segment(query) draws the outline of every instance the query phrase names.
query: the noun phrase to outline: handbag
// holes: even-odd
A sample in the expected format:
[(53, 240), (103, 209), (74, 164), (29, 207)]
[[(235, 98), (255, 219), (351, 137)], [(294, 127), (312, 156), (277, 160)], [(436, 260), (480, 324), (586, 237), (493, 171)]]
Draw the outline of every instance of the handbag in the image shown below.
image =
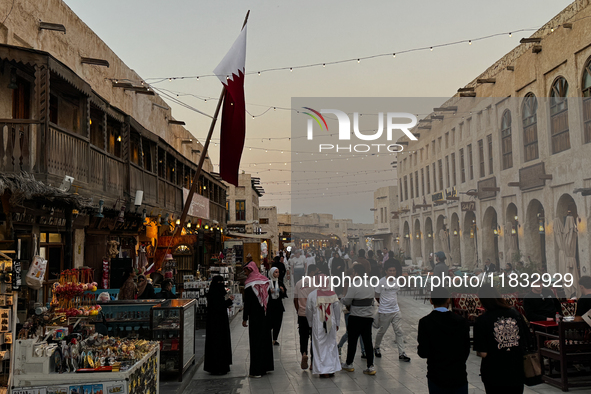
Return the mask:
[(528, 386), (533, 386), (542, 383), (542, 370), (539, 355), (536, 351), (536, 353), (526, 353), (524, 356), (524, 366), (525, 384)]

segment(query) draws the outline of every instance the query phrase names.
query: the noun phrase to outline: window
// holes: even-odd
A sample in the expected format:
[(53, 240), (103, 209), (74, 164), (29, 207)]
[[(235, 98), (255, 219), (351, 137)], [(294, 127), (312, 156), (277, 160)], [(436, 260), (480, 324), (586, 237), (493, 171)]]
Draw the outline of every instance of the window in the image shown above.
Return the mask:
[(91, 104), (90, 109), (90, 143), (101, 150), (105, 150), (104, 120), (104, 113), (98, 108)]
[(267, 218), (260, 218), (259, 220), (259, 224), (269, 224), (269, 219)]
[(480, 177), (484, 177), (485, 175), (485, 165), (484, 150), (483, 141), (482, 139), (478, 141), (479, 157), (479, 167)]
[(460, 152), (460, 167), (461, 179), (461, 183), (463, 183), (466, 181), (465, 172), (464, 152), (463, 148), (462, 147), (459, 152)]
[(533, 93), (528, 93), (525, 97), (522, 106), (522, 118), (524, 137), (524, 161), (526, 162), (539, 158), (538, 145), (537, 120), (537, 100)]
[(329, 223), (325, 223), (325, 228), (329, 228)]
[(426, 160), (430, 159), (429, 158), (429, 146), (428, 144), (425, 146), (426, 150)]
[(410, 194), (412, 200), (414, 197), (414, 193), (413, 180), (412, 171), (409, 175), (410, 181)]
[(447, 187), (449, 187), (451, 186), (450, 181), (450, 169), (449, 160), (449, 156), (447, 156), (445, 157), (446, 167), (446, 183)]
[(451, 145), (453, 146), (455, 143), (455, 128), (453, 128), (451, 132)]
[(158, 148), (158, 176), (163, 179), (166, 177), (165, 162), (166, 155), (164, 150), (160, 148)]
[(555, 154), (570, 149), (570, 139), (568, 117), (568, 103), (567, 99), (568, 91), (568, 84), (565, 78), (560, 77), (553, 83), (550, 95), (551, 134), (552, 142), (552, 153)]
[(49, 119), (49, 122), (56, 124), (58, 124), (58, 108), (59, 110), (58, 97), (55, 95), (50, 93)]
[(492, 138), (492, 134), (489, 134), (487, 137), (488, 152), (489, 162), (489, 174), (493, 174), (493, 151)]
[(108, 117), (107, 126), (107, 152), (112, 155), (121, 159), (122, 155), (122, 143), (123, 139), (122, 132), (122, 124)]
[(428, 165), (426, 168), (426, 178), (427, 190), (427, 194), (428, 196), (431, 192), (430, 183), (430, 173)]
[(407, 176), (404, 176), (404, 199), (407, 200), (408, 200), (408, 187)]
[(473, 164), (472, 146), (470, 143), (467, 147), (468, 158), (469, 170), (469, 178), (471, 181), (474, 177), (473, 166)]
[(437, 188), (437, 177), (436, 166), (435, 161), (432, 165), (433, 181), (433, 192), (436, 192)]
[(423, 159), (423, 148), (421, 148), (420, 153), (420, 160), (422, 163)]
[(138, 166), (141, 166), (141, 140), (140, 135), (132, 130), (130, 134), (130, 157), (129, 155), (130, 162)]
[(403, 192), (402, 179), (399, 179), (399, 184), (400, 184), (399, 188), (400, 194), (400, 200), (402, 203), (403, 199)]
[(226, 210), (226, 222), (229, 222), (230, 220), (230, 214), (229, 205), (229, 201), (226, 200), (225, 206)]
[(172, 155), (168, 154), (166, 156), (166, 178), (169, 182), (174, 183), (175, 181), (175, 173), (176, 161)]
[(339, 228), (339, 223), (335, 223), (335, 228)]
[(242, 221), (246, 220), (245, 215), (245, 200), (236, 200), (235, 205), (236, 211), (235, 215), (236, 219), (236, 221)]
[(142, 149), (143, 165), (144, 169), (150, 172), (154, 172), (155, 170), (153, 163), (153, 159), (154, 145), (155, 144), (144, 138), (142, 141)]
[[(17, 76), (16, 79), (16, 84), (17, 88), (12, 90), (12, 119), (29, 119), (30, 117), (31, 87), (29, 82), (22, 78)], [(12, 69), (11, 74), (16, 75), (16, 69)], [(12, 81), (12, 75), (11, 78)]]
[(448, 149), (449, 147), (449, 132), (446, 132), (445, 135), (445, 149)]
[(418, 197), (419, 197), (419, 188), (418, 175), (418, 171), (415, 171), (415, 196)]
[(512, 168), (513, 164), (512, 155), (512, 145), (511, 122), (511, 114), (509, 110), (506, 110), (503, 114), (501, 122), (501, 138), (502, 160), (502, 168), (505, 169)]
[(452, 186), (454, 186), (455, 187), (457, 183), (456, 172), (456, 166), (455, 153), (452, 153), (451, 156), (451, 163), (452, 181)]
[(436, 149), (435, 140), (433, 140), (431, 144), (432, 154), (434, 157), (436, 154)]
[(439, 137), (438, 140), (438, 151), (440, 155), (442, 151), (442, 137)]
[(591, 58), (587, 61), (583, 75), (582, 87), (583, 105), (584, 134), (584, 143), (591, 143)]
[(421, 184), (422, 194), (424, 197), (425, 193), (425, 189), (424, 176), (424, 169), (421, 169)]
[(444, 189), (443, 178), (443, 169), (442, 160), (440, 159), (438, 160), (439, 174), (439, 190), (443, 190)]

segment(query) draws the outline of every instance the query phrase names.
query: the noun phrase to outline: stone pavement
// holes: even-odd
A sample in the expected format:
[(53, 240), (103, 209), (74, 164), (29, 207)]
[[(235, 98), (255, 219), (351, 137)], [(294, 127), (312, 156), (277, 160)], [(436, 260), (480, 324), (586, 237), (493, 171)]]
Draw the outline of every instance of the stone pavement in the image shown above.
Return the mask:
[[(366, 366), (365, 360), (361, 359), (359, 348), (355, 360), (355, 372), (351, 373), (342, 371), (329, 379), (322, 379), (308, 371), (302, 371), (300, 367), (299, 342), (297, 330), (297, 320), (292, 298), (286, 299), (283, 324), (279, 339), (280, 346), (274, 347), (275, 357), (275, 371), (258, 379), (248, 378), (249, 358), (248, 329), (241, 326), (241, 317), (237, 316), (231, 323), (233, 354), (233, 363), (230, 373), (224, 376), (212, 376), (205, 372), (201, 366), (184, 392), (185, 394), (242, 393), (270, 394), (274, 393), (289, 394), (296, 393), (315, 394), (331, 394), (344, 393), (348, 394), (365, 393), (379, 394), (384, 393), (428, 393), (426, 375), (426, 361), (418, 357), (416, 353), (417, 343), (416, 339), (419, 319), (431, 312), (431, 305), (407, 295), (400, 295), (399, 300), (404, 322), (403, 326), (406, 337), (406, 352), (412, 359), (410, 363), (399, 362), (393, 332), (390, 327), (381, 345), (382, 359), (376, 358), (374, 363), (378, 373), (374, 376), (363, 375), (362, 371)], [(479, 375), (480, 360), (473, 351), (469, 358), (467, 367), (470, 393), (484, 393), (484, 388)], [(542, 394), (561, 393), (562, 391), (546, 384), (542, 384), (532, 387), (526, 387), (524, 393), (538, 393)], [(589, 389), (570, 389), (574, 392), (584, 392)], [(346, 344), (343, 348), (343, 362), (346, 352)], [(341, 329), (338, 334), (339, 338), (345, 332)]]

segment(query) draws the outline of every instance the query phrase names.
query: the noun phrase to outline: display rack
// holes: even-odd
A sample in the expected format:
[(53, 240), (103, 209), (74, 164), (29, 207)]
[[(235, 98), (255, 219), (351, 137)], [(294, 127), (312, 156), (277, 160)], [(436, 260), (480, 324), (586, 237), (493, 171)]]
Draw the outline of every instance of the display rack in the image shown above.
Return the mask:
[(150, 325), (152, 329), (152, 339), (160, 342), (160, 369), (162, 373), (171, 374), (176, 374), (178, 377), (178, 381), (182, 381), (183, 374), (195, 360), (195, 300), (181, 299), (173, 299), (158, 304), (152, 307), (150, 318)]

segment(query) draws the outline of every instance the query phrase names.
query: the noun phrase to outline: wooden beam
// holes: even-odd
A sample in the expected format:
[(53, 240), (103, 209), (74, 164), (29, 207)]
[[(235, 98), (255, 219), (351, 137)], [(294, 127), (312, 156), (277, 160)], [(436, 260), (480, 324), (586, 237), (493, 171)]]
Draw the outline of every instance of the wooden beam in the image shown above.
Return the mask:
[(129, 82), (113, 82), (112, 85), (114, 87), (118, 87), (125, 88), (134, 87), (132, 86), (134, 85)]
[(169, 119), (168, 122), (168, 124), (179, 125), (183, 125), (184, 127), (185, 123), (184, 121), (176, 120)]
[(514, 71), (515, 69), (515, 67), (513, 66), (508, 66), (505, 68), (509, 71)]
[(134, 92), (137, 94), (152, 95), (152, 96), (155, 95), (155, 92), (150, 90), (139, 90)]
[(414, 136), (418, 139), (420, 137), (420, 133), (413, 133)]
[(66, 31), (66, 30), (65, 26), (61, 24), (44, 22), (40, 22), (39, 29), (40, 30), (45, 30), (62, 31), (65, 35)]
[(461, 93), (460, 92), (459, 97), (476, 97), (476, 92), (467, 92), (463, 93)]
[(443, 111), (457, 112), (457, 106), (451, 106), (449, 107), (442, 107), (434, 108), (433, 111), (436, 112), (445, 112)]
[(519, 182), (509, 182), (508, 185), (510, 187), (521, 187), (521, 183)]
[(499, 192), (501, 190), (500, 187), (483, 187), (481, 190), (485, 192)]
[(562, 26), (564, 28), (572, 29), (573, 24), (571, 23), (563, 23)]
[(407, 145), (410, 143), (407, 141), (403, 141), (401, 142), (397, 142), (398, 145)]
[(419, 122), (432, 122), (432, 119), (428, 118), (422, 118), (424, 119), (420, 119)]
[(531, 38), (522, 38), (520, 41), (521, 44), (528, 43), (540, 43), (542, 39), (543, 38), (538, 37), (534, 38), (530, 37)]
[(483, 78), (481, 79), (477, 79), (477, 83), (481, 84), (485, 84), (490, 83), (495, 84), (496, 82), (496, 78)]
[(447, 197), (446, 200), (451, 201), (459, 201), (460, 199), (460, 197), (456, 196), (449, 196), (451, 197)]
[(470, 92), (474, 91), (474, 87), (462, 87), (464, 88), (460, 88), (456, 91), (460, 93), (461, 92)]
[(81, 63), (84, 64), (88, 64), (100, 66), (109, 67), (110, 66), (108, 61), (103, 59), (90, 58), (86, 57), (81, 57)]
[(479, 195), (478, 191), (469, 191), (465, 193), (466, 195), (471, 196), (477, 196)]
[(536, 45), (533, 45), (532, 49), (532, 53), (536, 54), (541, 52), (542, 50), (542, 45), (538, 45), (540, 44)]
[(419, 205), (415, 205), (415, 208), (428, 208), (432, 206), (432, 204), (423, 204)]
[(431, 119), (436, 120), (443, 120), (444, 118), (444, 116), (442, 115), (433, 115), (432, 114)]
[(543, 174), (545, 175), (540, 175), (539, 179), (548, 180), (552, 180), (553, 178), (552, 174)]
[(431, 125), (426, 125), (424, 126), (418, 126), (418, 129), (426, 129), (430, 130), (431, 129)]

